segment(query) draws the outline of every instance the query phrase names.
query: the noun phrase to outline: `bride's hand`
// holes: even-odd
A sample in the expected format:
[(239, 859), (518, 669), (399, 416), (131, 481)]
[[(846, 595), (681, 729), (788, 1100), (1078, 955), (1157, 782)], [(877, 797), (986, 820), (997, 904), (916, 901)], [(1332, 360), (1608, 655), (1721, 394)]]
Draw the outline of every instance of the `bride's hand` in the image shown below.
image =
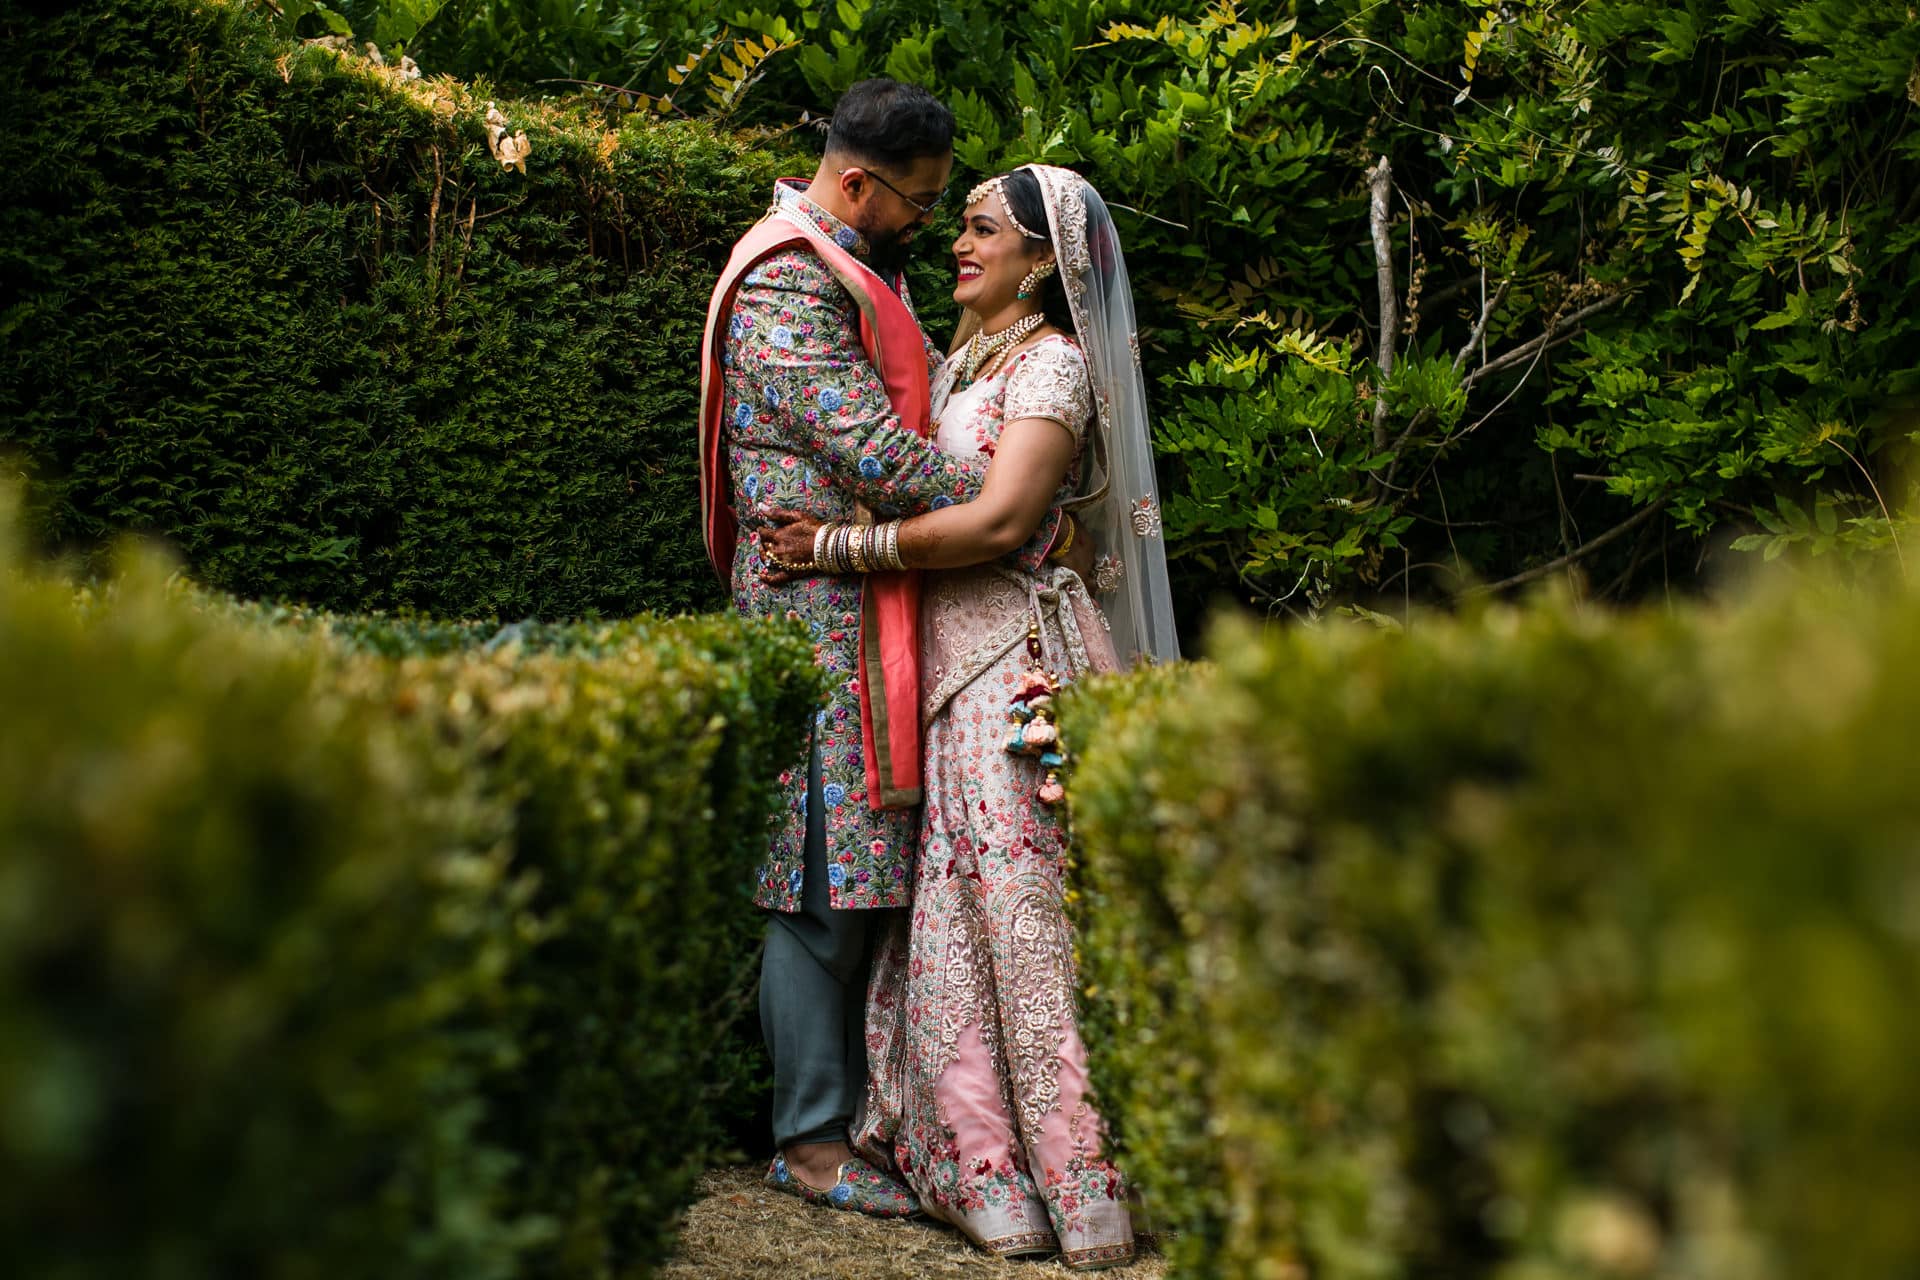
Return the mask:
[(771, 585), (779, 585), (811, 576), (811, 571), (797, 572), (780, 568), (777, 562), (783, 561), (792, 565), (809, 565), (812, 560), (815, 535), (823, 522), (815, 517), (787, 509), (773, 508), (764, 513), (770, 524), (757, 533), (762, 558), (766, 561), (763, 571), (763, 580)]
[(1075, 522), (1074, 538), (1061, 562), (1062, 566), (1072, 571), (1087, 584), (1092, 584), (1096, 550), (1093, 535), (1087, 527), (1070, 513), (1068, 518)]

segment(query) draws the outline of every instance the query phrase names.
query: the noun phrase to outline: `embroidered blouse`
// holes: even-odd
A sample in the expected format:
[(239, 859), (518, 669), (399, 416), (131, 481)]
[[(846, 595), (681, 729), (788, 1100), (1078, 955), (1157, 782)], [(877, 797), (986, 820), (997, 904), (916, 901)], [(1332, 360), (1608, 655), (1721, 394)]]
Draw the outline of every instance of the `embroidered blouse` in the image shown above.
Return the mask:
[[(990, 670), (1007, 651), (1024, 642), (1031, 622), (1038, 622), (1063, 676), (1116, 668), (1103, 614), (1074, 574), (1047, 564), (1013, 566), (1002, 562), (928, 575), (922, 607), (922, 719), (930, 723), (957, 693)], [(991, 456), (1007, 422), (1036, 418), (1058, 422), (1074, 435), (1074, 456), (1056, 496), (1056, 504), (1075, 493), (1093, 408), (1090, 374), (1078, 344), (1063, 335), (1047, 335), (1014, 356), (1005, 368), (958, 391), (952, 390), (953, 368), (944, 369), (934, 388), (937, 442), (957, 456)]]

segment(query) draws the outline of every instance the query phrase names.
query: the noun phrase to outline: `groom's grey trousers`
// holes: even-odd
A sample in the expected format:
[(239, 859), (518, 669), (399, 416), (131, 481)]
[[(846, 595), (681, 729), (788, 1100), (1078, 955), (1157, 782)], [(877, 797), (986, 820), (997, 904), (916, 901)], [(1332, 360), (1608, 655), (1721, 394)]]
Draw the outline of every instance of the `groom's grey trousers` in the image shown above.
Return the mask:
[(801, 910), (794, 913), (769, 912), (761, 977), (760, 1008), (764, 1037), (773, 1065), (772, 1127), (776, 1146), (846, 1140), (866, 1086), (864, 1018), (872, 939), (889, 914), (885, 909), (836, 910), (831, 908), (818, 746), (814, 747), (809, 764)]

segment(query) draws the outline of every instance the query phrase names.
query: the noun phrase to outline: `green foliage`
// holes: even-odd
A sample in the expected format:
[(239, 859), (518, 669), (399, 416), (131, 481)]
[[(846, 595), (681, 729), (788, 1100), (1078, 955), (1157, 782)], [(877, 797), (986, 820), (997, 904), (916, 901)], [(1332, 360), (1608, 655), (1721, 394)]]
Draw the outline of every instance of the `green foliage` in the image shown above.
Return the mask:
[[(599, 111), (640, 108), (610, 132), (587, 105), (509, 107), (537, 149), (526, 175), (499, 171), (483, 150), (484, 89), (414, 88), (311, 48), (282, 61), (241, 8), (95, 4), (72, 19), (29, 22), (15, 0), (5, 104), (36, 125), (1, 143), (20, 244), (0, 257), (11, 293), (0, 408), (47, 494), (41, 525), (69, 542), (127, 525), (172, 533), (211, 582), (339, 605), (541, 616), (710, 603), (687, 524), (689, 348), (721, 249), (761, 201), (775, 162), (679, 118), (786, 127), (825, 111), (846, 84), (880, 70), (933, 86), (962, 122), (955, 185), (1029, 159), (1076, 165), (1117, 204), (1143, 322), (1176, 579), (1191, 606), (1218, 589), (1275, 608), (1405, 592), (1431, 568), (1499, 577), (1568, 552), (1618, 596), (1691, 572), (1691, 545), (1730, 521), (1739, 547), (1772, 547), (1779, 504), (1834, 513), (1835, 533), (1805, 543), (1845, 556), (1904, 550), (1920, 342), (1901, 290), (1920, 270), (1920, 140), (1911, 121), (1920, 32), (1897, 0), (1733, 0), (1673, 13), (1624, 0), (1408, 8), (1346, 0), (1305, 10), (1036, 0), (1008, 7), (937, 0), (664, 0), (350, 0), (279, 8), (281, 29), (318, 37), (342, 28), (443, 71), (541, 92), (598, 92)], [(1400, 320), (1384, 378), (1368, 171), (1390, 161), (1382, 231)], [(949, 277), (932, 250), (913, 275), (929, 326), (950, 327)], [(1662, 514), (1603, 544), (1595, 536), (1656, 504)]]
[(486, 1134), (477, 1093), (491, 1058), (511, 1048), (486, 1015), (504, 995), (501, 967), (518, 952), (505, 899), (512, 879), (497, 849), (506, 816), (462, 777), (457, 761), (409, 724), (372, 716), (323, 677), (317, 655), (265, 630), (212, 624), (169, 599), (160, 570), (144, 562), (81, 622), (67, 588), (0, 578), (0, 699), (8, 709), (0, 750), (0, 882), (8, 886), (0, 924), (0, 1163), (11, 1266), (44, 1277), (385, 1274), (404, 1256), (415, 1275), (505, 1277), (546, 1232), (504, 1194), (514, 1160)]
[(798, 629), (717, 616), (669, 621), (643, 618), (608, 626), (526, 627), (493, 637), (482, 650), (411, 659), (378, 670), (377, 696), (436, 721), (442, 735), (459, 737), (482, 769), (485, 790), (513, 806), (512, 868), (528, 887), (515, 924), (531, 944), (511, 975), (514, 996), (507, 1013), (517, 1051), (487, 1082), (488, 1112), (505, 1144), (522, 1157), (514, 1187), (517, 1206), (558, 1224), (555, 1253), (528, 1273), (578, 1277), (629, 1273), (670, 1246), (675, 1217), (728, 1117), (757, 1091), (759, 1060), (746, 1057), (735, 1033), (754, 992), (760, 919), (750, 900), (754, 869), (763, 860), (779, 768), (803, 754), (805, 730), (821, 692), (810, 643)]
[(1913, 886), (1920, 881), (1920, 803), (1902, 761), (1920, 699), (1920, 596), (1805, 589), (1765, 591), (1742, 605), (1609, 617), (1554, 601), (1386, 628), (1352, 622), (1262, 631), (1230, 618), (1214, 628), (1209, 665), (1151, 671), (1078, 689), (1063, 703), (1063, 735), (1080, 746), (1071, 793), (1089, 1046), (1124, 1164), (1177, 1227), (1176, 1272), (1191, 1276), (1725, 1278), (1906, 1274), (1920, 1256), (1920, 1234), (1903, 1191), (1920, 1175), (1920, 1029), (1907, 1013), (1920, 992)]
[[(1899, 456), (1913, 438), (1919, 334), (1903, 291), (1920, 270), (1920, 135), (1913, 126), (1920, 33), (1904, 0), (1727, 0), (1675, 10), (1631, 0), (1406, 6), (1347, 0), (1311, 6), (1022, 0), (1018, 5), (919, 0), (676, 3), (622, 9), (665, 53), (631, 57), (604, 41), (599, 75), (697, 111), (702, 97), (667, 81), (699, 51), (748, 36), (799, 47), (766, 65), (766, 83), (727, 102), (731, 118), (782, 123), (825, 108), (853, 79), (883, 71), (933, 86), (960, 117), (958, 190), (978, 175), (1035, 159), (1076, 165), (1116, 203), (1141, 308), (1165, 464), (1170, 546), (1196, 599), (1215, 585), (1266, 603), (1389, 589), (1428, 562), (1498, 576), (1572, 549), (1650, 503), (1667, 512), (1590, 560), (1623, 595), (1720, 523), (1761, 523), (1779, 495), (1838, 513), (1837, 553), (1892, 545), (1911, 483)], [(1401, 321), (1385, 379), (1366, 173), (1381, 156), (1392, 164), (1385, 230)], [(439, 22), (453, 70), (526, 75), (518, 46), (469, 41), (452, 9)], [(916, 294), (926, 304), (948, 293), (946, 272), (927, 264)], [(473, 13), (527, 10), (511, 0), (484, 0)], [(1323, 342), (1346, 355), (1332, 361), (1308, 354)], [(937, 328), (952, 316), (940, 302), (926, 309)]]
[(0, 696), (9, 710), (0, 781), (0, 1161), (11, 1262), (31, 1275), (613, 1277), (642, 1275), (669, 1247), (676, 1214), (754, 1069), (732, 1033), (754, 978), (751, 885), (775, 802), (771, 780), (799, 752), (821, 689), (808, 642), (795, 628), (716, 617), (512, 631), (326, 616), (185, 593), (147, 560), (76, 607), (71, 589), (9, 573), (0, 579)]
[(688, 506), (695, 490), (693, 362), (710, 282), (735, 234), (763, 204), (777, 161), (694, 123), (606, 122), (587, 105), (499, 103), (534, 149), (524, 174), (489, 155), (486, 86), (414, 80), (329, 48), (280, 43), (246, 5), (94, 0), (53, 14), (0, 4), (5, 110), (23, 124), (0, 141), (1, 203), (11, 232), (0, 249), (0, 446), (32, 481), (35, 533), (54, 546), (87, 548), (126, 528), (168, 537), (207, 583), (250, 596), (291, 597), (342, 610), (407, 606), (455, 616), (560, 617), (710, 606), (719, 601)]

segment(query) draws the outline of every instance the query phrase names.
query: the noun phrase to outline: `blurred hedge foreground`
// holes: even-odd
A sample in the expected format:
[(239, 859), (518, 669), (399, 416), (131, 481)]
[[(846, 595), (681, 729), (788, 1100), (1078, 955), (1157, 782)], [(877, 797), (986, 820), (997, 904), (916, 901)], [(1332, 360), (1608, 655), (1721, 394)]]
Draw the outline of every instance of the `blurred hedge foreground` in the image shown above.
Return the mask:
[(1920, 596), (1850, 597), (1801, 584), (1736, 605), (1616, 616), (1546, 602), (1383, 631), (1362, 623), (1264, 632), (1230, 621), (1212, 632), (1210, 664), (1127, 677), (1073, 695), (1062, 728), (1082, 754), (1070, 789), (1095, 1063), (1132, 1172), (1179, 1227), (1181, 1274), (1336, 1280), (1400, 1276), (1564, 1280), (1625, 1276), (1752, 1280), (1912, 1275), (1920, 1264), (1920, 1020), (1920, 777), (1912, 753), (1920, 711)]
[(0, 708), (0, 1228), (10, 1276), (57, 1277), (602, 1277), (642, 1275), (671, 1243), (675, 1215), (715, 1137), (722, 1104), (751, 1090), (730, 1028), (751, 990), (756, 922), (748, 897), (773, 803), (770, 780), (799, 754), (819, 689), (808, 643), (796, 630), (717, 618), (532, 629), (479, 644), (492, 628), (335, 618), (230, 604), (168, 581), (164, 566), (140, 559), (113, 585), (90, 595), (12, 571), (12, 521), (0, 518)]

